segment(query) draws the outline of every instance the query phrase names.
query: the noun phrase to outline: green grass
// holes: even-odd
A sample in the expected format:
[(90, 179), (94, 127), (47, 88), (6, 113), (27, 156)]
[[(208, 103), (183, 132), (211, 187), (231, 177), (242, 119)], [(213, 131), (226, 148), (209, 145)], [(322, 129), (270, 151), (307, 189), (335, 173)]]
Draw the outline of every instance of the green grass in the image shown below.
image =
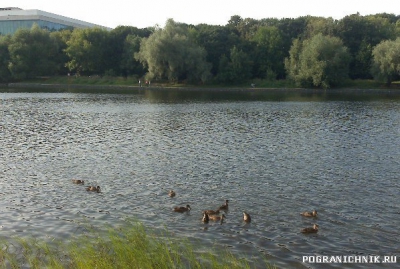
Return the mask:
[[(126, 77), (94, 76), (89, 77), (85, 76), (76, 77), (74, 76), (69, 77), (65, 76), (55, 76), (53, 77), (42, 77), (23, 82), (26, 83), (37, 83), (58, 84), (69, 85), (67, 84), (90, 85), (100, 85), (123, 86), (138, 86), (138, 78), (134, 76), (125, 78)], [(207, 83), (199, 85), (198, 84), (194, 85), (180, 82), (156, 81), (151, 81), (151, 86), (156, 87), (168, 87), (177, 88), (181, 87), (210, 88), (251, 88), (251, 84), (254, 83), (256, 88), (285, 89), (293, 89), (298, 88), (291, 80), (277, 80), (255, 79), (253, 80), (239, 84), (223, 85), (219, 84)], [(372, 80), (351, 80), (349, 79), (342, 84), (339, 88), (350, 89), (388, 89), (386, 84)], [(400, 86), (400, 81), (394, 81), (389, 89), (398, 89)], [(146, 87), (145, 83), (142, 81), (142, 87)]]
[(344, 83), (342, 87), (346, 88), (363, 89), (378, 89), (383, 88), (381, 89), (387, 88), (386, 85), (380, 82), (373, 80), (369, 80), (365, 79), (365, 80), (358, 79), (356, 80), (349, 80)]
[[(87, 234), (73, 239), (67, 243), (59, 242), (46, 243), (32, 239), (18, 239), (1, 243), (0, 258), (0, 268), (20, 268), (24, 267), (35, 268), (106, 268), (200, 268), (253, 268), (246, 260), (233, 255), (225, 249), (221, 250), (216, 249), (204, 251), (197, 249), (185, 239), (174, 237), (168, 234), (157, 234), (146, 229), (140, 223), (136, 223), (131, 226), (117, 229), (110, 228), (108, 232), (92, 231)], [(265, 268), (276, 268), (265, 261)]]

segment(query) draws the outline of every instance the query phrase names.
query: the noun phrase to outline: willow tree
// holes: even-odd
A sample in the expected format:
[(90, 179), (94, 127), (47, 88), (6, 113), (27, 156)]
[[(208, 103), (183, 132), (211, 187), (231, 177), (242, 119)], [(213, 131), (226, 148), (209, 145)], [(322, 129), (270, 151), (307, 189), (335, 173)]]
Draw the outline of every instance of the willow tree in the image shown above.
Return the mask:
[(172, 81), (185, 80), (194, 82), (205, 81), (210, 77), (210, 71), (211, 65), (206, 62), (206, 53), (205, 49), (197, 45), (190, 37), (188, 27), (182, 24), (176, 23), (170, 18), (163, 29), (159, 28), (147, 38), (143, 38), (139, 52), (135, 54), (135, 58), (148, 68), (148, 78), (165, 79)]
[(375, 79), (384, 82), (389, 86), (393, 80), (400, 77), (400, 37), (395, 40), (387, 40), (382, 42), (375, 46), (372, 53), (373, 55), (373, 60), (372, 64), (371, 73)]
[(285, 65), (289, 78), (293, 79), (297, 85), (306, 87), (311, 86), (327, 88), (341, 84), (344, 80), (348, 78), (350, 56), (348, 51), (339, 38), (318, 34), (313, 37), (302, 42), (295, 40), (290, 50), (290, 56), (285, 59)]

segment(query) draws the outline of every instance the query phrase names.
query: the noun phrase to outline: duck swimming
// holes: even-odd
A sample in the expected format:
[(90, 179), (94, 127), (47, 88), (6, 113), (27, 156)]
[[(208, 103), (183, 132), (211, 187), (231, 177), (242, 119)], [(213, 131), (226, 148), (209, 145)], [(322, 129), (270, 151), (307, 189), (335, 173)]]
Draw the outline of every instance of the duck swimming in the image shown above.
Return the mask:
[(217, 221), (221, 221), (222, 223), (223, 219), (224, 219), (226, 218), (224, 214), (220, 215), (209, 215), (208, 214), (209, 220)]
[(100, 186), (94, 187), (96, 186), (90, 186), (86, 188), (86, 191), (100, 192)]
[(209, 222), (209, 217), (207, 213), (205, 212), (203, 212), (203, 215), (202, 222), (207, 223)]
[(308, 211), (300, 213), (302, 216), (307, 217), (315, 217), (317, 216), (317, 212), (318, 211), (314, 210), (311, 212), (306, 212)]
[(224, 211), (228, 210), (228, 204), (229, 200), (227, 200), (226, 199), (225, 204), (224, 204), (218, 208), (220, 209), (218, 210), (224, 210)]
[(203, 211), (203, 215), (205, 213), (208, 215), (215, 215), (220, 213), (220, 210), (207, 210)]
[(316, 224), (314, 224), (313, 227), (311, 227), (305, 228), (300, 231), (303, 233), (317, 233), (318, 231), (319, 226)]
[(168, 194), (169, 197), (175, 197), (176, 193), (172, 190), (170, 190)]
[(185, 212), (190, 211), (191, 209), (190, 205), (186, 205), (186, 207), (175, 207), (173, 211), (182, 213)]
[(251, 218), (249, 214), (245, 212), (243, 212), (243, 219), (244, 221), (249, 223), (250, 221), (251, 223)]
[(72, 182), (75, 184), (84, 184), (84, 180), (72, 179)]

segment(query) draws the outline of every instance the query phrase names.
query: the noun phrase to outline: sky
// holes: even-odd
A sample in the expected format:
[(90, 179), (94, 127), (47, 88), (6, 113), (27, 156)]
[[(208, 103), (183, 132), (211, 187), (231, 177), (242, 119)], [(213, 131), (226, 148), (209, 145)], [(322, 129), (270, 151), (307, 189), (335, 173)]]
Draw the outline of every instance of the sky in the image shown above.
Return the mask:
[(308, 15), (334, 18), (339, 19), (358, 12), (362, 15), (367, 15), (386, 12), (400, 15), (400, 0), (291, 0), (165, 0), (115, 0), (111, 1), (99, 0), (70, 0), (66, 1), (46, 0), (1, 0), (0, 7), (18, 7), (22, 9), (36, 9), (100, 25), (112, 28), (122, 25), (140, 28), (151, 27), (156, 25), (163, 27), (166, 21), (171, 18), (178, 22), (196, 25), (202, 23), (213, 25), (226, 25), (233, 14), (245, 18), (261, 19), (266, 18), (295, 18)]

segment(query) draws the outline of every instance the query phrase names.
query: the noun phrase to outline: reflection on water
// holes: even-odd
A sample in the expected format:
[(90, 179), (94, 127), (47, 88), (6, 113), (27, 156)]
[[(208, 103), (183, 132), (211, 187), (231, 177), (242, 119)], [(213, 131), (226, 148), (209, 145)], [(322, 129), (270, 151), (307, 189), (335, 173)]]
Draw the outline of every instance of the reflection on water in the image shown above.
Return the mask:
[[(0, 237), (25, 236), (67, 238), (84, 230), (87, 225), (118, 225), (128, 218), (137, 219), (154, 228), (166, 228), (172, 232), (192, 239), (205, 246), (228, 247), (233, 251), (250, 259), (256, 255), (256, 264), (261, 264), (261, 258), (265, 257), (278, 266), (296, 268), (326, 268), (327, 264), (302, 264), (302, 255), (399, 255), (400, 206), (398, 202), (400, 162), (400, 103), (398, 97), (390, 95), (349, 95), (344, 98), (334, 94), (306, 92), (302, 93), (219, 92), (215, 93), (149, 91), (113, 94), (103, 93), (97, 94), (77, 92), (37, 93), (3, 91), (0, 95), (1, 108), (0, 195)], [(217, 208), (228, 198), (230, 203), (225, 222), (221, 225), (217, 222), (201, 223), (201, 210)], [(101, 185), (102, 193), (87, 193), (84, 186), (72, 184), (72, 178), (84, 179), (87, 185)], [(319, 224), (320, 230), (318, 234), (306, 235), (300, 233), (301, 228), (311, 226), (314, 222)], [(316, 219), (304, 218), (298, 213), (315, 208), (319, 214)], [(172, 207), (190, 204), (192, 211), (183, 214), (172, 212)], [(243, 210), (251, 214), (252, 222), (248, 225), (241, 220)], [(173, 188), (177, 194), (173, 199), (166, 194)], [(352, 264), (352, 268), (363, 268), (362, 264)], [(331, 263), (328, 267), (342, 267)]]

